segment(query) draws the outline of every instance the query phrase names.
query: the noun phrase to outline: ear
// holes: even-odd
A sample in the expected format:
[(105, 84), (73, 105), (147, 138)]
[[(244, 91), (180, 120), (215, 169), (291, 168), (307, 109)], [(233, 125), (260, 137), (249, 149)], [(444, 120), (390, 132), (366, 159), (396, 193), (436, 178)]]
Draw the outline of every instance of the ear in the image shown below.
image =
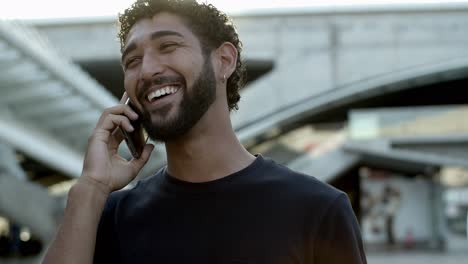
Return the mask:
[(237, 55), (237, 50), (235, 46), (231, 43), (229, 42), (225, 42), (219, 46), (216, 52), (217, 56), (218, 64), (217, 74), (218, 80), (223, 80), (225, 76), (226, 81), (232, 74), (235, 71), (237, 63), (238, 56)]

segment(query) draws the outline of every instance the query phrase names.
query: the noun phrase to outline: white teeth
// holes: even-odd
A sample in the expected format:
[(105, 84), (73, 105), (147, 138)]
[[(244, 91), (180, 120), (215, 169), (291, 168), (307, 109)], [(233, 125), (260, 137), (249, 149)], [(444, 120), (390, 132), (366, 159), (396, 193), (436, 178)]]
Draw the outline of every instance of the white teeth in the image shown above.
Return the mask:
[(148, 101), (150, 101), (151, 103), (151, 101), (155, 96), (156, 98), (156, 94), (157, 93), (154, 92), (150, 93), (147, 97)]
[(150, 102), (155, 98), (161, 97), (161, 96), (165, 95), (172, 94), (178, 91), (179, 88), (174, 86), (167, 86), (167, 87), (159, 89), (159, 90), (152, 92), (147, 96), (148, 101), (150, 101)]

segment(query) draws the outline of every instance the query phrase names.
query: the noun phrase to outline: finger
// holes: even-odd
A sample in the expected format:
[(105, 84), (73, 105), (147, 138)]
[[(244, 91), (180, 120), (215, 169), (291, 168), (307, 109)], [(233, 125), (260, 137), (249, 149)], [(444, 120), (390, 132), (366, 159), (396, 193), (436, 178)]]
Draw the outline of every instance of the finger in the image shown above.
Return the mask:
[(96, 127), (96, 129), (101, 129), (105, 130), (109, 132), (109, 134), (113, 133), (116, 128), (119, 127), (129, 132), (135, 131), (134, 130), (134, 129), (130, 122), (130, 121), (126, 116), (120, 115), (116, 115), (110, 114), (105, 118), (103, 122)]
[(113, 139), (115, 139), (115, 140), (120, 142), (124, 139), (124, 135), (121, 130), (120, 128), (116, 128), (112, 134)]
[(127, 105), (124, 105), (121, 104), (105, 109), (102, 114), (99, 120), (98, 119), (98, 124), (103, 123), (107, 116), (110, 115), (124, 115), (131, 119), (132, 120), (137, 120), (138, 118), (138, 114), (132, 109)]
[(124, 139), (124, 136), (120, 128), (116, 128), (113, 132), (109, 141), (109, 149), (112, 150), (117, 150), (120, 144)]
[(130, 162), (130, 163), (134, 168), (136, 171), (140, 171), (142, 167), (146, 164), (149, 159), (150, 156), (155, 147), (153, 144), (146, 144), (139, 158), (137, 159), (132, 159)]

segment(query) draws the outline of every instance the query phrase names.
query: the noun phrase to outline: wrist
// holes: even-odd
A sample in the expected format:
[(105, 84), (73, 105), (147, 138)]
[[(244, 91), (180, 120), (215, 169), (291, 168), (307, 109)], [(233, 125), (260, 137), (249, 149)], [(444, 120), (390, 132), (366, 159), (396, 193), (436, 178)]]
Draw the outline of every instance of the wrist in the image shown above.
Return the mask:
[(66, 211), (76, 212), (80, 212), (80, 210), (84, 210), (88, 212), (96, 212), (96, 216), (101, 213), (108, 198), (109, 192), (99, 184), (88, 178), (82, 176), (78, 180), (73, 186), (70, 190), (68, 194)]
[(105, 184), (99, 181), (98, 181), (91, 177), (85, 174), (82, 174), (80, 178), (78, 180), (75, 186), (79, 189), (85, 189), (89, 191), (99, 193), (99, 195), (103, 196), (107, 198), (111, 191), (109, 187)]

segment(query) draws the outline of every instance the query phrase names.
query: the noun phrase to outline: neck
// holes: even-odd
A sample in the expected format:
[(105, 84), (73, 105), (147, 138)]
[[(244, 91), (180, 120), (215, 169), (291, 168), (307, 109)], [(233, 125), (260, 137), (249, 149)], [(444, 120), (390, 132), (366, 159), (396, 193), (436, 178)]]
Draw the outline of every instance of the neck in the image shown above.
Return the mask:
[(168, 171), (170, 175), (184, 181), (193, 182), (203, 182), (215, 180), (229, 175), (238, 171), (246, 167), (254, 161), (255, 157), (249, 153), (241, 144), (238, 140), (232, 128), (227, 105), (218, 102), (221, 100), (216, 100), (206, 113), (188, 133), (181, 138), (170, 142), (166, 142), (166, 146), (168, 165)]

